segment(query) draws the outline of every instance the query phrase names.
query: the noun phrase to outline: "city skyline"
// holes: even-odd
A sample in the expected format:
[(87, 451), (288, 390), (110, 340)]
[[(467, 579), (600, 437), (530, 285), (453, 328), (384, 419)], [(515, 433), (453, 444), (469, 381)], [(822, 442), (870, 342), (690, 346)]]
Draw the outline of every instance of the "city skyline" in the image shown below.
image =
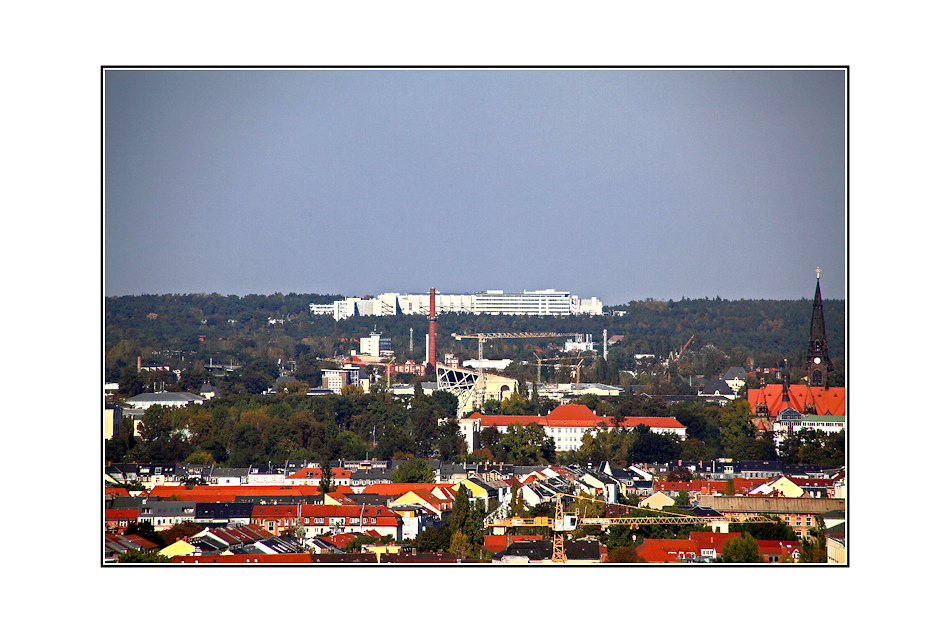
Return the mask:
[(823, 297), (846, 298), (846, 75), (844, 69), (526, 69), (105, 69), (104, 74), (104, 282), (106, 295), (218, 292), (224, 294), (318, 293), (351, 296), (425, 292), (432, 286), (445, 293), (558, 289), (614, 305), (647, 298), (801, 299), (813, 295), (815, 269), (820, 267)]

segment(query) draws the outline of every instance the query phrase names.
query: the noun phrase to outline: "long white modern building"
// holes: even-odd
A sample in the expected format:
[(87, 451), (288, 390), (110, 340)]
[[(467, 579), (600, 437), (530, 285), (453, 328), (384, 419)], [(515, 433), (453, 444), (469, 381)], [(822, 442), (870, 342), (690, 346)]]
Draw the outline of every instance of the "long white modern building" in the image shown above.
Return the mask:
[[(562, 316), (584, 314), (599, 315), (603, 313), (603, 303), (596, 298), (581, 299), (567, 292), (549, 289), (545, 290), (516, 292), (507, 293), (501, 290), (491, 290), (474, 294), (444, 294), (435, 292), (436, 313), (458, 312), (476, 314), (523, 315), (558, 315)], [(310, 309), (313, 315), (330, 314), (337, 320), (348, 318), (355, 315), (366, 316), (385, 316), (399, 314), (429, 314), (429, 294), (409, 294), (385, 293), (371, 299), (347, 298), (326, 305), (311, 304)]]

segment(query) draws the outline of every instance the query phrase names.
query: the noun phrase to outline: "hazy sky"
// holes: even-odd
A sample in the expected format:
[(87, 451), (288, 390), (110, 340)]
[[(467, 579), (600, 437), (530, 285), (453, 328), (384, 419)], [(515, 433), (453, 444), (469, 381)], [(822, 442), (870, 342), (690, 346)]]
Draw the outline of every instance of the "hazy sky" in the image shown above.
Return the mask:
[(212, 292), (226, 294), (427, 292), (430, 286), (447, 293), (555, 288), (613, 305), (637, 299), (699, 297), (794, 299), (813, 296), (815, 268), (820, 266), (823, 297), (844, 299), (846, 270), (846, 79), (844, 70), (530, 69), (292, 69), (212, 70), (105, 70), (105, 295)]

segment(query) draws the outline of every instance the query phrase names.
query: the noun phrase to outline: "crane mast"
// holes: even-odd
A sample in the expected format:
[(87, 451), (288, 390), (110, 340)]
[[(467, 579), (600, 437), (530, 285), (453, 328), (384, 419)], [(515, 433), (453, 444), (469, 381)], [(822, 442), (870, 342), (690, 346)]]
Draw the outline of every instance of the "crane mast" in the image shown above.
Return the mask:
[[(602, 527), (613, 525), (629, 525), (635, 528), (644, 525), (685, 525), (698, 523), (709, 524), (723, 520), (704, 517), (700, 517), (655, 511), (666, 516), (638, 517), (616, 517), (610, 518), (588, 517), (580, 518), (575, 514), (567, 514), (564, 509), (564, 497), (584, 498), (566, 493), (555, 493), (555, 516), (553, 521), (548, 517), (493, 519), (486, 522), (486, 527), (505, 529), (515, 527), (548, 527), (554, 531), (552, 562), (567, 562), (564, 546), (564, 533), (573, 531), (580, 525), (598, 525)], [(751, 515), (731, 522), (754, 523), (775, 523), (776, 520), (763, 515)]]
[(478, 339), (478, 405), (480, 409), (484, 406), (486, 389), (484, 378), (483, 355), (483, 345), (485, 340), (502, 339), (535, 338), (550, 337), (566, 337), (579, 336), (579, 334), (573, 333), (566, 333), (544, 332), (539, 333), (521, 332), (519, 333), (478, 333), (470, 335), (453, 333), (451, 336), (457, 340), (465, 338), (473, 338)]

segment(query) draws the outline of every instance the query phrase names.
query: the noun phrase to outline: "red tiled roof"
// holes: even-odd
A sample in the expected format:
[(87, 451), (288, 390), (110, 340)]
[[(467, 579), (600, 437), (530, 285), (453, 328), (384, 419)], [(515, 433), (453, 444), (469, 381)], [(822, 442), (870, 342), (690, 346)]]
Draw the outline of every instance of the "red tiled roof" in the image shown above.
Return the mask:
[[(686, 557), (690, 554), (695, 557), (699, 556), (699, 546), (691, 540), (687, 539), (652, 539), (646, 538), (641, 545), (636, 548), (636, 552), (642, 557), (650, 562), (675, 562), (677, 556)], [(650, 560), (650, 557), (663, 559), (668, 557), (674, 560)], [(658, 550), (666, 553), (667, 557), (658, 554)]]
[(596, 424), (599, 419), (597, 415), (586, 406), (577, 404), (565, 404), (557, 407), (549, 413), (546, 417), (549, 421), (568, 420), (572, 421), (587, 420), (594, 422)]
[(225, 486), (197, 485), (190, 488), (183, 486), (156, 486), (149, 491), (148, 496), (162, 498), (175, 495), (184, 501), (234, 501), (236, 496), (284, 496), (297, 497), (314, 495), (314, 487), (305, 485), (283, 486), (272, 485)]
[(543, 540), (544, 536), (538, 535), (501, 534), (501, 535), (484, 535), (483, 547), (493, 553), (497, 553), (503, 551), (512, 543), (522, 541), (526, 541)]
[(128, 489), (124, 488), (104, 488), (104, 495), (116, 497), (129, 497), (130, 495)]
[(734, 532), (730, 533), (726, 532), (711, 532), (691, 531), (689, 534), (689, 540), (694, 542), (700, 550), (710, 548), (714, 549), (717, 556), (721, 555), (724, 544), (729, 539), (741, 536), (741, 533)]
[(764, 403), (767, 407), (770, 417), (774, 417), (782, 410), (789, 406), (800, 413), (804, 413), (806, 405), (815, 404), (815, 415), (846, 416), (846, 388), (840, 387), (821, 388), (804, 385), (790, 385), (788, 389), (789, 401), (783, 401), (783, 386), (779, 384), (771, 384), (755, 389), (749, 389), (747, 393), (747, 399), (754, 413), (757, 404)]
[(450, 491), (454, 484), (448, 483), (380, 483), (368, 485), (364, 489), (362, 494), (393, 495), (399, 495), (420, 490), (427, 491), (431, 491), (437, 488)]
[(669, 553), (650, 539), (645, 539), (643, 543), (635, 549), (636, 553), (645, 561), (649, 563), (679, 563), (675, 556)]
[(137, 520), (138, 516), (138, 508), (125, 508), (117, 509), (109, 508), (104, 511), (105, 520), (117, 520), (126, 519)]
[(321, 537), (322, 540), (329, 542), (336, 547), (342, 550), (345, 549), (347, 544), (357, 538), (360, 535), (356, 533), (344, 533), (328, 536)]
[(757, 540), (759, 554), (765, 556), (775, 556), (780, 557), (784, 555), (791, 557), (796, 550), (800, 552), (802, 547), (800, 543), (792, 541), (764, 540)]
[[(602, 424), (608, 427), (614, 426), (614, 419), (610, 417), (598, 416), (586, 406), (575, 404), (565, 404), (557, 407), (546, 416), (486, 415), (478, 414), (474, 416), (480, 418), (482, 427), (501, 426), (507, 427), (518, 424), (527, 425), (533, 422), (545, 427), (594, 427)], [(642, 423), (651, 428), (686, 429), (674, 417), (626, 417), (622, 423), (624, 428), (634, 428)]]

